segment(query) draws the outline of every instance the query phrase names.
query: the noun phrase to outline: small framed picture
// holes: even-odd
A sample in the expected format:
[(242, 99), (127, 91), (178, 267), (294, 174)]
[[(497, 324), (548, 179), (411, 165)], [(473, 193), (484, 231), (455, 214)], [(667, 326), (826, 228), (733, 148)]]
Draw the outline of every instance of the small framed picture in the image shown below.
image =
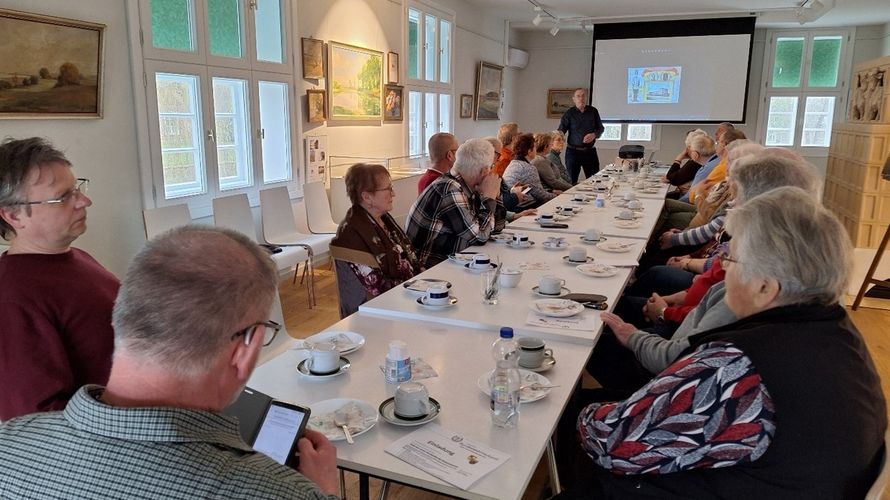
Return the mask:
[(474, 96), (471, 94), (461, 94), (459, 102), (459, 118), (472, 118)]
[(324, 45), (324, 41), (310, 38), (302, 38), (302, 62), (303, 78), (308, 79), (320, 79), (324, 78), (324, 63), (323, 59)]
[(308, 123), (321, 123), (325, 121), (326, 117), (326, 99), (325, 90), (307, 90), (307, 107)]
[(398, 85), (388, 85), (390, 84), (384, 86), (384, 122), (399, 122), (403, 121), (403, 87)]
[(399, 83), (399, 74), (400, 70), (399, 63), (399, 54), (392, 52), (388, 52), (388, 58), (387, 75), (389, 84), (395, 84)]
[(570, 89), (549, 89), (547, 97), (547, 118), (561, 118), (567, 110), (574, 106), (573, 102), (574, 88)]

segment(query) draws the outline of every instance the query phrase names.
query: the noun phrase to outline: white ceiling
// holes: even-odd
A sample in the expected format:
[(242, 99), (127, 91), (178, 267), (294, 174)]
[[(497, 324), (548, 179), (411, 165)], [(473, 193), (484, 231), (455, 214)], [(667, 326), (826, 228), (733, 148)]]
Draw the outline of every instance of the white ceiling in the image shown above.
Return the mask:
[[(800, 26), (794, 13), (805, 0), (580, 0), (534, 0), (554, 16), (567, 20), (589, 18), (594, 22), (612, 22), (633, 19), (677, 19), (701, 17), (757, 14), (757, 27), (791, 27)], [(825, 7), (825, 12), (815, 21), (806, 23), (805, 27), (828, 27), (882, 24), (890, 22), (890, 0), (819, 0)], [(519, 29), (549, 29), (553, 25), (545, 20), (536, 28), (530, 23), (535, 14), (532, 3), (527, 0), (466, 0), (481, 7), (493, 9), (511, 21), (512, 26)], [(564, 21), (563, 26), (567, 28), (570, 23)]]

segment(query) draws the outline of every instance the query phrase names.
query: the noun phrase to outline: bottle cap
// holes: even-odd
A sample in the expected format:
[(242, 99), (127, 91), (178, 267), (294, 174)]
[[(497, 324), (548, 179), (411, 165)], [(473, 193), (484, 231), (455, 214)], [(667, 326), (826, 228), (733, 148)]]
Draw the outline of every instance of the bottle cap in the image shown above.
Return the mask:
[(389, 343), (389, 349), (387, 357), (393, 360), (403, 360), (409, 358), (407, 345), (404, 341), (396, 340)]
[(513, 338), (514, 335), (512, 327), (508, 327), (504, 326), (506, 327), (501, 327), (500, 332), (500, 337), (503, 338)]

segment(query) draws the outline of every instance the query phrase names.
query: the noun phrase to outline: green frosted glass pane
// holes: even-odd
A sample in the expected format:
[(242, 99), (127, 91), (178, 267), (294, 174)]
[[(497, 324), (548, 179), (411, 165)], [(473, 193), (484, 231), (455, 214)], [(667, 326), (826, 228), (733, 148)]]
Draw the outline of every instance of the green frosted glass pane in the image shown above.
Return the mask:
[(801, 80), (801, 66), (804, 43), (804, 38), (778, 38), (776, 42), (775, 62), (774, 66), (772, 82), (772, 87), (799, 87)]
[(209, 0), (207, 5), (209, 26), (210, 52), (214, 55), (238, 58), (242, 57), (241, 40), (241, 26), (238, 0)]
[(813, 53), (808, 82), (809, 87), (835, 87), (837, 84), (837, 79), (840, 57), (842, 37), (816, 37), (813, 42)]
[(198, 181), (195, 156), (194, 152), (172, 152), (170, 153), (162, 153), (162, 159), (165, 185), (193, 182)]
[(192, 18), (191, 11), (191, 2), (187, 0), (151, 0), (152, 45), (157, 48), (192, 52), (194, 48), (191, 25)]
[(408, 33), (408, 77), (412, 79), (416, 79), (420, 78), (419, 69), (419, 12), (414, 10), (409, 10)]

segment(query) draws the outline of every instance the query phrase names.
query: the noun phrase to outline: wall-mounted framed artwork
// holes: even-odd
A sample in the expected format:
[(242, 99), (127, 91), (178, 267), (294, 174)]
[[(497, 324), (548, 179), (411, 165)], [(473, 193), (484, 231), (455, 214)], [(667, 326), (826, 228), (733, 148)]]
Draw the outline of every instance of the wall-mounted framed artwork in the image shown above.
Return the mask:
[(573, 106), (573, 96), (576, 89), (549, 89), (547, 95), (547, 118), (561, 118), (564, 113)]
[(404, 104), (403, 87), (398, 85), (384, 85), (384, 122), (402, 122), (404, 117), (403, 108)]
[(325, 91), (311, 89), (307, 91), (307, 115), (309, 123), (321, 123), (325, 121), (326, 117), (326, 106)]
[(324, 62), (323, 57), (324, 41), (311, 38), (301, 38), (302, 52), (302, 70), (304, 79), (320, 79), (324, 78)]
[(459, 102), (459, 118), (472, 118), (473, 106), (473, 94), (461, 94)]
[(328, 120), (382, 120), (382, 94), (383, 52), (335, 42), (329, 42), (328, 72), (329, 98)]
[(399, 82), (400, 67), (399, 62), (399, 54), (392, 52), (388, 52), (387, 57), (387, 83), (392, 84), (398, 84)]
[(504, 67), (482, 61), (477, 70), (475, 113), (475, 120), (498, 120), (501, 100), (503, 68)]
[(0, 33), (3, 41), (0, 45), (0, 118), (26, 119), (45, 118), (102, 118), (105, 25), (89, 22), (0, 9)]

